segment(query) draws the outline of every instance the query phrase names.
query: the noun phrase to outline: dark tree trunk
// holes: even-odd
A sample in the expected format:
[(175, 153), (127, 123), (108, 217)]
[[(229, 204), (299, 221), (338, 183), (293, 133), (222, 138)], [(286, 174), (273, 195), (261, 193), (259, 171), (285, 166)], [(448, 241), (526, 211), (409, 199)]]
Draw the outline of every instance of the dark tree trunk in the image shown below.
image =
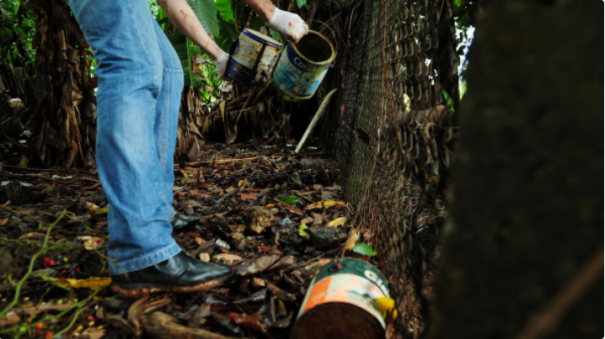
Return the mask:
[[(437, 279), (433, 323), (429, 338), (603, 338), (603, 241), (603, 192), (601, 188), (603, 171), (603, 34), (601, 30), (603, 3), (599, 1), (549, 1), (550, 5), (520, 0), (504, 2), (485, 11), (477, 27), (476, 38), (469, 55), (468, 90), (460, 109), (460, 135), (453, 181), (454, 187), (450, 221), (446, 227), (442, 261)], [(543, 320), (543, 326), (538, 326), (534, 319)]]

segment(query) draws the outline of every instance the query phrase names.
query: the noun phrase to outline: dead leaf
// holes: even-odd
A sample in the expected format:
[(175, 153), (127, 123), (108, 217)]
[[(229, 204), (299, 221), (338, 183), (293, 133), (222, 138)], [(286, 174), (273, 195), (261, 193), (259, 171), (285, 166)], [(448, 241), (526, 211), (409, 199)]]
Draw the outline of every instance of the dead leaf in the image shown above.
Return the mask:
[(249, 262), (245, 262), (241, 265), (236, 268), (236, 274), (240, 276), (247, 276), (256, 274), (263, 271), (276, 263), (277, 263), (281, 256), (275, 255), (271, 255), (269, 256), (262, 256), (253, 261)]
[[(342, 201), (339, 201), (329, 200), (327, 201), (323, 201), (324, 204), (327, 209), (336, 205), (344, 205), (346, 204)], [(323, 209), (321, 200), (320, 202), (316, 202), (311, 204), (307, 206), (307, 210), (318, 209)]]
[(91, 251), (96, 249), (102, 242), (101, 238), (89, 236), (79, 236), (78, 235), (77, 240), (82, 241), (85, 249)]
[(45, 237), (45, 233), (31, 232), (23, 235), (18, 238), (20, 240), (21, 240), (40, 239)]
[(242, 259), (240, 256), (232, 254), (217, 254), (211, 259), (216, 262), (223, 263), (227, 265), (233, 265), (242, 261)]
[(210, 261), (210, 255), (207, 253), (204, 252), (199, 254), (199, 258), (201, 261), (208, 262)]
[(267, 285), (267, 288), (278, 298), (282, 300), (291, 301), (295, 301), (296, 299), (296, 295), (292, 293), (287, 292), (279, 288), (275, 285), (271, 283)]
[(314, 220), (312, 217), (307, 217), (301, 220), (301, 224), (312, 224)]
[(88, 202), (85, 202), (85, 205), (89, 213), (93, 213), (95, 212), (100, 208), (96, 204)]
[(19, 315), (12, 311), (11, 311), (7, 313), (5, 317), (0, 319), (0, 328), (11, 326), (15, 325), (21, 322), (21, 319)]
[(52, 282), (65, 287), (78, 288), (88, 288), (93, 291), (97, 291), (107, 287), (111, 284), (112, 280), (111, 278), (92, 277), (87, 279), (80, 280), (76, 279), (56, 278), (48, 278)]
[(258, 198), (256, 194), (248, 193), (241, 193), (240, 196), (241, 200), (257, 200)]
[(249, 227), (250, 230), (258, 234), (262, 233), (263, 230), (271, 225), (272, 215), (268, 209), (261, 207), (256, 207), (251, 210), (250, 215), (250, 219), (251, 221)]
[(154, 312), (146, 323), (142, 327), (143, 329), (150, 337), (159, 339), (172, 338), (204, 339), (228, 339), (228, 337), (210, 332), (199, 328), (189, 328), (178, 324), (177, 319), (167, 314), (160, 312)]
[(342, 226), (346, 223), (347, 219), (346, 217), (339, 217), (329, 222), (326, 226), (329, 227), (335, 227)]
[(8, 223), (9, 219), (10, 218), (3, 218), (5, 219), (0, 219), (0, 226), (4, 226)]
[(139, 321), (142, 315), (142, 304), (149, 299), (149, 295), (147, 295), (135, 301), (129, 308), (127, 314), (127, 318), (130, 323), (136, 328), (137, 328), (141, 325)]
[(252, 280), (252, 286), (255, 287), (265, 287), (266, 285), (265, 280), (261, 279), (262, 278), (253, 277)]
[(351, 229), (349, 233), (347, 241), (345, 247), (347, 250), (351, 250), (355, 245), (359, 239), (359, 231), (355, 230), (356, 229)]
[(238, 187), (241, 188), (245, 188), (249, 183), (247, 179), (248, 178), (244, 178), (244, 179), (239, 181), (238, 183)]
[(94, 327), (90, 327), (81, 333), (81, 337), (91, 339), (100, 339), (104, 337), (105, 335), (105, 330), (104, 328)]
[(59, 304), (51, 302), (47, 303), (42, 303), (33, 307), (26, 307), (14, 309), (14, 311), (20, 314), (34, 315), (50, 311), (57, 311), (61, 312), (66, 310), (70, 308), (74, 303), (72, 300)]
[(313, 223), (312, 225), (316, 225), (314, 226), (321, 225), (323, 223), (323, 219), (321, 215), (322, 214), (314, 213), (312, 211)]

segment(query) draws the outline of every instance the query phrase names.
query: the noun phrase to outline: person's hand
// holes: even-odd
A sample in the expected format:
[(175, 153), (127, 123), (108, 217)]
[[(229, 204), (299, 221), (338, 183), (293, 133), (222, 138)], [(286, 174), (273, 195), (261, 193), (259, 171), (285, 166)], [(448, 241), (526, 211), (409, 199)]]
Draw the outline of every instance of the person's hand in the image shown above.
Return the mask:
[(282, 34), (291, 37), (297, 43), (302, 37), (308, 33), (308, 26), (299, 15), (286, 11), (280, 10), (279, 8), (275, 8), (274, 14), (268, 22), (269, 27)]
[(225, 52), (222, 52), (217, 58), (213, 60), (216, 66), (220, 79), (225, 80), (229, 77), (227, 75), (227, 71), (229, 60), (229, 54)]

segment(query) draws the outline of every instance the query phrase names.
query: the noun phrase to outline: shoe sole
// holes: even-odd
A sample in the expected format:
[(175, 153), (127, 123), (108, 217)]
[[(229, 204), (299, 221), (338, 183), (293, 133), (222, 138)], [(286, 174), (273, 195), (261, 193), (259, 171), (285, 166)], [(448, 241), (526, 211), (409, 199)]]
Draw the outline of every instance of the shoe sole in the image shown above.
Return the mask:
[(207, 291), (215, 287), (222, 285), (233, 277), (232, 275), (228, 275), (228, 276), (190, 286), (185, 286), (171, 287), (152, 285), (146, 285), (142, 286), (138, 284), (132, 286), (121, 284), (112, 284), (111, 288), (112, 292), (119, 294), (122, 298), (140, 298), (154, 293), (163, 292), (183, 293), (200, 292)]

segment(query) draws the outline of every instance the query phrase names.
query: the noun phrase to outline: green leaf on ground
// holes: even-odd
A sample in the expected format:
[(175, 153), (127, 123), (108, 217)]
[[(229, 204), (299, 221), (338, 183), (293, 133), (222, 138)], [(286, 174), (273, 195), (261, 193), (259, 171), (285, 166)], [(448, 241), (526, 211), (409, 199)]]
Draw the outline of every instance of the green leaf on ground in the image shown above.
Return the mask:
[(366, 256), (375, 256), (377, 253), (373, 250), (372, 246), (368, 245), (364, 243), (360, 243), (355, 245), (352, 249), (352, 251), (361, 255)]
[(295, 204), (301, 200), (301, 198), (299, 197), (293, 196), (290, 196), (286, 197), (278, 199), (278, 200), (291, 205)]
[(303, 237), (309, 237), (309, 236), (305, 230), (309, 228), (308, 227), (305, 223), (302, 223), (299, 227), (299, 235)]
[(301, 8), (307, 4), (307, 0), (296, 0), (298, 7)]

